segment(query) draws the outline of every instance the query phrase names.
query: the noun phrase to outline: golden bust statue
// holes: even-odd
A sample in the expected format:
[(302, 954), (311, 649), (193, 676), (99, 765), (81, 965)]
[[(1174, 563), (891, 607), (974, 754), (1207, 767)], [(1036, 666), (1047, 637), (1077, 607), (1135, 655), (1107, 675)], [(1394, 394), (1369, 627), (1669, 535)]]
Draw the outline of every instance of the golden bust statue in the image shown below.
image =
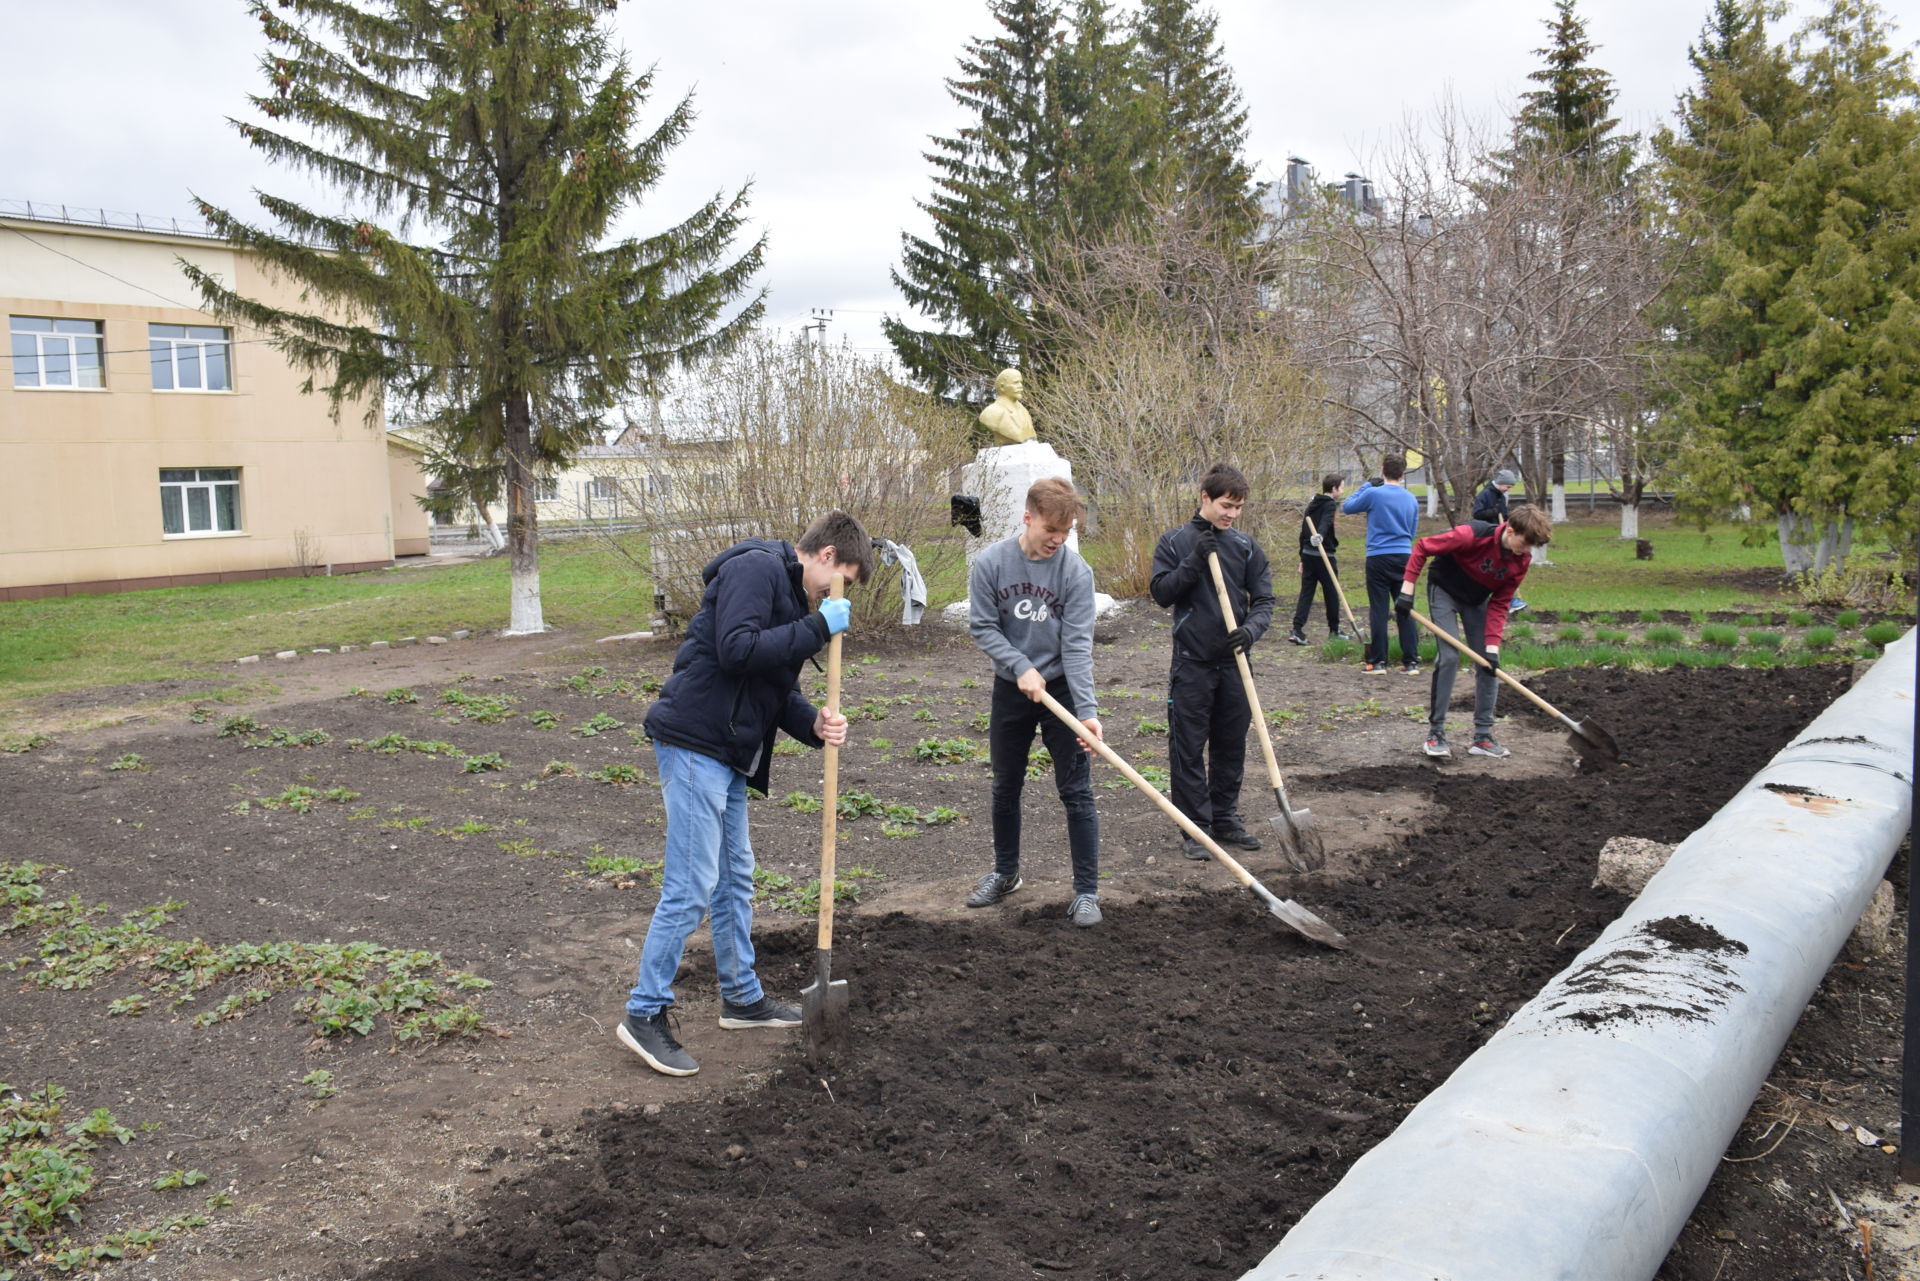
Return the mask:
[(1019, 371), (1010, 368), (1000, 371), (995, 380), (996, 399), (981, 412), (978, 421), (997, 437), (1000, 444), (1015, 444), (1035, 439), (1035, 434), (1030, 413), (1020, 402), (1023, 394), (1023, 380)]

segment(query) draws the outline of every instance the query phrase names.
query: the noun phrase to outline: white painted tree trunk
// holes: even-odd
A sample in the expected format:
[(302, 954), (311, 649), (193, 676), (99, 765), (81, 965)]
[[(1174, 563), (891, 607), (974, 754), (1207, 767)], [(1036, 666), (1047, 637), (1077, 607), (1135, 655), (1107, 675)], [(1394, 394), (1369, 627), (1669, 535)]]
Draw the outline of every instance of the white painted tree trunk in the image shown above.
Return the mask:
[(1807, 573), (1813, 566), (1813, 553), (1811, 548), (1804, 540), (1807, 523), (1804, 518), (1792, 513), (1780, 513), (1777, 518), (1777, 528), (1784, 569), (1789, 574)]
[(1640, 513), (1638, 504), (1630, 504), (1622, 503), (1620, 509), (1620, 539), (1637, 539), (1639, 535), (1639, 517)]
[(1550, 513), (1551, 519), (1554, 523), (1562, 523), (1568, 520), (1566, 501), (1566, 488), (1564, 483), (1556, 482), (1551, 485)]
[(1425, 513), (1429, 519), (1435, 516), (1440, 512), (1439, 485), (1430, 481), (1427, 490)]
[(541, 633), (545, 631), (539, 583), (539, 572), (536, 564), (524, 569), (516, 564), (511, 571), (510, 592), (510, 620), (506, 635), (520, 635)]

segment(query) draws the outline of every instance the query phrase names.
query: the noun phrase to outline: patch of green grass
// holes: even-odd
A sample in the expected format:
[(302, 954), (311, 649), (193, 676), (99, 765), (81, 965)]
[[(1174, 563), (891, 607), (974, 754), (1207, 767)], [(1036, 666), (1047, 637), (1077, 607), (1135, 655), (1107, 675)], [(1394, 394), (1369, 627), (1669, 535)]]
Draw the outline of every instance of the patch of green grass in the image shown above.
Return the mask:
[(586, 771), (585, 777), (600, 782), (617, 785), (632, 785), (646, 782), (644, 774), (636, 767), (620, 763), (613, 763), (596, 770)]
[(1906, 630), (1906, 624), (1889, 620), (1883, 620), (1868, 626), (1863, 633), (1863, 639), (1876, 646), (1883, 648), (1899, 638)]
[(129, 752), (121, 755), (105, 767), (110, 771), (146, 771), (149, 767), (143, 757), (138, 753)]
[(1150, 736), (1165, 736), (1169, 729), (1167, 722), (1144, 715), (1140, 715), (1135, 717), (1135, 729), (1138, 734)]
[(1575, 624), (1563, 624), (1556, 628), (1555, 635), (1558, 640), (1566, 643), (1577, 644), (1586, 640), (1586, 631), (1582, 626)]
[(1637, 615), (1638, 621), (1644, 624), (1658, 624), (1662, 622), (1663, 616), (1662, 611), (1655, 609), (1641, 609)]
[[(819, 912), (821, 882), (817, 879), (798, 884), (792, 877), (757, 865), (753, 873), (755, 901), (772, 908), (810, 915)], [(833, 899), (836, 904), (857, 902), (861, 894), (861, 881), (880, 878), (881, 872), (863, 865), (855, 865), (839, 870), (835, 877)]]
[(1739, 628), (1726, 624), (1709, 624), (1701, 627), (1699, 638), (1701, 645), (1717, 648), (1728, 649), (1738, 646), (1740, 639)]
[(1648, 646), (1663, 647), (1675, 647), (1685, 644), (1686, 633), (1678, 627), (1663, 624), (1649, 627), (1643, 637), (1643, 643)]
[(663, 862), (659, 860), (648, 861), (622, 856), (590, 855), (583, 860), (586, 873), (612, 881), (645, 882), (654, 888), (659, 888), (663, 875)]
[(1790, 626), (1804, 628), (1811, 626), (1815, 620), (1809, 611), (1796, 609), (1789, 612), (1787, 617)]
[(1837, 632), (1832, 626), (1816, 626), (1808, 629), (1801, 638), (1804, 649), (1817, 652), (1829, 650), (1836, 640)]
[(1858, 611), (1853, 609), (1846, 609), (1838, 612), (1835, 616), (1834, 622), (1837, 627), (1844, 629), (1852, 628), (1858, 626), (1860, 622), (1860, 615)]
[(1596, 627), (1593, 632), (1593, 639), (1598, 643), (1618, 646), (1630, 643), (1631, 639), (1629, 632), (1616, 628)]
[(1747, 633), (1744, 641), (1749, 647), (1760, 650), (1777, 651), (1782, 647), (1783, 636), (1777, 632), (1755, 630)]

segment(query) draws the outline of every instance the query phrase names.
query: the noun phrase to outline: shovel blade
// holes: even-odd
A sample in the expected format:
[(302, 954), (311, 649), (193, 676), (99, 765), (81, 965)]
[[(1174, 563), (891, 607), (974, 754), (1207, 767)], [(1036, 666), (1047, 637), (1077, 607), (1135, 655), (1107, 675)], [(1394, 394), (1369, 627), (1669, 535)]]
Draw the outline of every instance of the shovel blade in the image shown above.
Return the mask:
[(830, 979), (830, 963), (825, 952), (816, 952), (815, 980), (802, 990), (803, 1029), (808, 1063), (815, 1066), (838, 1059), (849, 1050), (851, 1043), (851, 1027), (848, 982)]
[(1617, 746), (1610, 734), (1590, 721), (1567, 721), (1570, 732), (1569, 742), (1585, 761), (1590, 761), (1597, 765), (1614, 765), (1620, 763), (1621, 755)]
[(1296, 871), (1304, 873), (1320, 870), (1326, 863), (1326, 850), (1324, 841), (1309, 810), (1286, 811), (1270, 820), (1276, 836), (1280, 841), (1289, 865)]
[(1343, 949), (1348, 948), (1348, 942), (1342, 934), (1320, 918), (1291, 900), (1281, 899), (1254, 882), (1252, 888), (1267, 904), (1272, 913), (1291, 928), (1305, 937), (1330, 948)]

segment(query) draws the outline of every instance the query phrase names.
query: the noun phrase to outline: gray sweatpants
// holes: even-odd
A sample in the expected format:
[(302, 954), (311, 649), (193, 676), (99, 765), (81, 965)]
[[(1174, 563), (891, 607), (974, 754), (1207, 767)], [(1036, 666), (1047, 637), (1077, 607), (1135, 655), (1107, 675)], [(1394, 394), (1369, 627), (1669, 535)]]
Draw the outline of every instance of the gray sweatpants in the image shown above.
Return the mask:
[[(1461, 606), (1444, 588), (1428, 581), (1429, 618), (1439, 627), (1454, 636), (1463, 639), (1476, 651), (1484, 654), (1487, 605), (1485, 601), (1476, 606)], [(1457, 651), (1443, 642), (1439, 646), (1431, 676), (1429, 721), (1431, 733), (1443, 734), (1457, 669), (1462, 660)], [(1490, 736), (1493, 728), (1499, 681), (1491, 671), (1475, 663), (1474, 737)]]

